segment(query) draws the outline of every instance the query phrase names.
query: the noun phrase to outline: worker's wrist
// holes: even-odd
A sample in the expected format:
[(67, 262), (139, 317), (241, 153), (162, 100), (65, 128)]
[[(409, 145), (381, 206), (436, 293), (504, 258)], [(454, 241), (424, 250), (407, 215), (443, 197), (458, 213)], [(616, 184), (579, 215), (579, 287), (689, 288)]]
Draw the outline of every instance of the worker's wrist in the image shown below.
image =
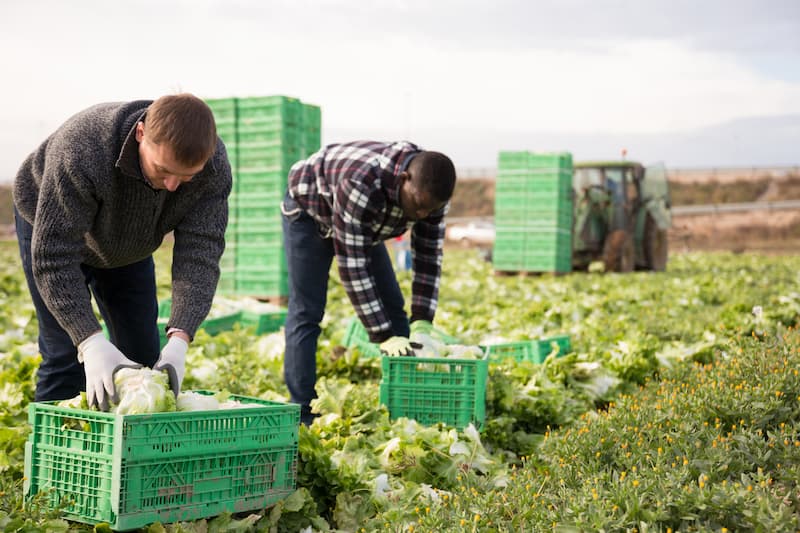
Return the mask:
[(101, 329), (89, 336), (80, 343), (77, 347), (77, 358), (79, 363), (84, 363), (84, 355), (86, 351), (96, 344), (105, 340), (105, 337)]
[(184, 341), (188, 344), (190, 343), (190, 338), (188, 334), (183, 330), (179, 328), (173, 328), (175, 327), (167, 329), (167, 338), (176, 337)]

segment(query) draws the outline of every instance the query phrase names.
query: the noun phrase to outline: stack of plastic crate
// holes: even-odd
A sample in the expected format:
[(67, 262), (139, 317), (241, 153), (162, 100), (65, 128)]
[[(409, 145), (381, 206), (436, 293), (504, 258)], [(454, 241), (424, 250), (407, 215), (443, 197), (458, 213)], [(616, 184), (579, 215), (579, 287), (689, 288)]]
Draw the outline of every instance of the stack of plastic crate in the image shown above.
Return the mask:
[[(235, 177), (238, 166), (238, 148), (236, 132), (236, 98), (224, 98), (222, 99), (205, 100), (214, 114), (218, 135), (225, 145), (232, 171)], [(222, 272), (233, 272), (235, 268), (235, 248), (230, 245), (235, 242), (237, 227), (236, 222), (229, 216), (229, 222), (226, 232), (226, 249), (220, 261), (220, 268)], [(234, 279), (229, 276), (220, 279), (218, 290), (225, 293), (232, 293), (235, 289)]]
[(517, 271), (562, 273), (571, 271), (572, 239), (572, 156), (568, 153), (538, 153), (521, 151), (499, 153), (495, 195), (495, 219), (496, 233), (493, 254), (494, 269), (498, 271)]
[(226, 235), (226, 252), (221, 265), (219, 292), (224, 294), (253, 296), (263, 298), (284, 297), (288, 294), (286, 262), (282, 242), (280, 204), (286, 190), (288, 173), (293, 164), (320, 149), (321, 112), (318, 106), (303, 103), (298, 99), (285, 96), (268, 96), (207, 101), (218, 119), (225, 120), (225, 115), (218, 112), (224, 101), (233, 100), (235, 110), (234, 131), (222, 130), (231, 137), (226, 138), (221, 130), (220, 135), (226, 145), (235, 145), (235, 160), (229, 151), (235, 184), (230, 199), (229, 225)]

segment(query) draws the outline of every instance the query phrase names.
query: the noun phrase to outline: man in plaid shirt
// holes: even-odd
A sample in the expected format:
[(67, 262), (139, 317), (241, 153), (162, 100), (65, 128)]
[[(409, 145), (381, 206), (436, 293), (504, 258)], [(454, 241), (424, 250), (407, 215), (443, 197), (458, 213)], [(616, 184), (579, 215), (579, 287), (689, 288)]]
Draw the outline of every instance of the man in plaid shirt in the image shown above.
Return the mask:
[[(288, 312), (285, 327), (286, 346), (284, 373), (292, 401), (301, 405), (302, 422), (308, 424), (313, 420), (309, 405), (315, 395), (317, 342), (326, 303), (328, 275), (332, 260), (336, 257), (342, 283), (372, 342), (379, 343), (382, 353), (391, 356), (414, 355), (408, 338), (411, 332), (426, 334), (430, 332), (437, 305), (445, 227), (444, 217), (455, 185), (455, 171), (452, 161), (444, 154), (423, 150), (409, 142), (388, 143), (359, 141), (327, 146), (305, 160), (297, 162), (290, 171), (288, 191), (282, 205), (284, 241), (288, 270), (289, 291)], [(401, 235), (410, 229), (413, 260), (413, 278), (410, 322), (404, 310), (404, 301), (384, 241)]]

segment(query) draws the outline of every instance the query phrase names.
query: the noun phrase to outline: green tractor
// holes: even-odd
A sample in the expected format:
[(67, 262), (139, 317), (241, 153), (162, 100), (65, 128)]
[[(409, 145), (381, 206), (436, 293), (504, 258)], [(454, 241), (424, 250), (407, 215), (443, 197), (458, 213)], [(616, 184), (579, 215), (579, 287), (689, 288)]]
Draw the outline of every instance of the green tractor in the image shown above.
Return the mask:
[(667, 231), (671, 224), (669, 189), (665, 167), (661, 164), (646, 168), (637, 162), (620, 161), (616, 162), (583, 162), (574, 164), (573, 186), (574, 198), (572, 269), (587, 269), (591, 262), (602, 261), (606, 271), (629, 272), (635, 270), (665, 271), (668, 255)]

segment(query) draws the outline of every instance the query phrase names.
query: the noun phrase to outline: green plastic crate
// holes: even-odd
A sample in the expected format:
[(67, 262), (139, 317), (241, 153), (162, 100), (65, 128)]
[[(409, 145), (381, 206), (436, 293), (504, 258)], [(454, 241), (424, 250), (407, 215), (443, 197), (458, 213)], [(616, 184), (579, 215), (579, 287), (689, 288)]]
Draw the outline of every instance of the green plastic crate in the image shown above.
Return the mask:
[(529, 153), (526, 151), (501, 151), (498, 156), (498, 171), (506, 169), (527, 169)]
[(236, 261), (237, 269), (243, 268), (250, 269), (265, 269), (272, 270), (286, 264), (285, 253), (282, 243), (281, 234), (274, 234), (275, 240), (270, 242), (241, 242), (237, 244), (236, 257)]
[(495, 344), (483, 346), (481, 347), (486, 350), (491, 362), (498, 362), (508, 358), (512, 358), (519, 362), (523, 362), (542, 363), (554, 350), (552, 343), (556, 343), (558, 350), (558, 357), (562, 356), (571, 351), (569, 336), (564, 335), (557, 336), (539, 339)]
[(276, 124), (254, 124), (248, 125), (240, 124), (238, 127), (238, 134), (237, 141), (241, 150), (246, 150), (252, 147), (267, 147), (274, 146), (299, 147), (303, 141), (303, 133), (301, 129), (295, 126), (278, 123)]
[(303, 119), (303, 110), (302, 103), (296, 98), (277, 95), (273, 96), (241, 98), (237, 100), (237, 117), (239, 125), (244, 125), (273, 122), (301, 126)]
[(245, 195), (256, 194), (278, 194), (282, 196), (286, 192), (288, 183), (288, 173), (281, 171), (269, 171), (265, 172), (259, 171), (240, 170), (237, 174), (234, 181), (234, 193), (240, 197)]
[(411, 418), (424, 425), (444, 424), (462, 429), (471, 423), (480, 430), (485, 421), (485, 402), (488, 367), (488, 357), (478, 360), (466, 360), (442, 358), (382, 357), (382, 380), (380, 384), (380, 402), (387, 407), (392, 419), (403, 417)]
[[(208, 317), (201, 323), (198, 329), (204, 329), (210, 335), (216, 335), (224, 331), (229, 331), (233, 329), (236, 324), (240, 321), (241, 315), (241, 311), (237, 311)], [(159, 304), (159, 329), (163, 330), (170, 315), (171, 311), (171, 299), (164, 299)]]
[(537, 358), (542, 361), (554, 350), (553, 343), (557, 346), (559, 356), (572, 352), (570, 337), (567, 335), (558, 335), (545, 338), (541, 338), (534, 341), (537, 349)]
[(538, 347), (534, 346), (533, 341), (521, 341), (517, 342), (501, 343), (483, 346), (487, 351), (490, 362), (498, 362), (508, 358), (512, 358), (519, 362), (528, 361), (533, 362), (535, 355), (538, 351)]
[(282, 297), (288, 295), (288, 274), (285, 265), (280, 265), (276, 264), (269, 268), (250, 268), (242, 267), (237, 269), (235, 276), (236, 290), (236, 294), (257, 297)]
[(242, 326), (247, 327), (254, 326), (257, 335), (278, 331), (285, 323), (287, 312), (286, 308), (274, 311), (264, 312), (253, 311), (245, 309), (241, 315), (241, 322)]
[(240, 170), (261, 171), (276, 171), (288, 173), (293, 164), (303, 159), (304, 155), (300, 148), (288, 148), (284, 150), (274, 146), (269, 147), (257, 148), (244, 148), (240, 147), (238, 151), (238, 166)]
[[(361, 321), (357, 318), (353, 318), (349, 323), (342, 341), (342, 345), (348, 348), (357, 346), (362, 356), (369, 358), (376, 358), (381, 356), (379, 345), (369, 341), (369, 336)], [(461, 342), (457, 338), (449, 335), (434, 327), (434, 337), (439, 339), (446, 344), (458, 344)]]
[(568, 152), (555, 152), (551, 153), (537, 152), (530, 152), (528, 160), (528, 168), (535, 169), (549, 168), (562, 169), (567, 169), (571, 172), (573, 166), (572, 155)]
[(236, 117), (237, 98), (220, 98), (218, 99), (206, 99), (205, 102), (209, 107), (214, 115), (216, 122), (222, 122), (226, 123), (231, 121), (235, 121)]
[(267, 193), (251, 194), (235, 198), (232, 195), (229, 201), (229, 205), (236, 219), (244, 223), (265, 224), (274, 223), (280, 226), (281, 220), (281, 213), (280, 206), (283, 196), (281, 193), (276, 192), (271, 194)]
[(321, 129), (321, 108), (317, 105), (302, 103), (302, 125), (305, 130), (318, 131)]
[(230, 396), (239, 401), (259, 404), (259, 407), (205, 411), (125, 415), (59, 407), (53, 402), (34, 402), (29, 405), (29, 421), (32, 429), (26, 443), (24, 494), (26, 499), (45, 491), (47, 504), (54, 509), (62, 499), (70, 502), (64, 510), (64, 518), (90, 524), (107, 522), (113, 530), (135, 529), (157, 521), (164, 523), (196, 520), (221, 514), (264, 509), (291, 494), (296, 488), (299, 406), (240, 396)]

